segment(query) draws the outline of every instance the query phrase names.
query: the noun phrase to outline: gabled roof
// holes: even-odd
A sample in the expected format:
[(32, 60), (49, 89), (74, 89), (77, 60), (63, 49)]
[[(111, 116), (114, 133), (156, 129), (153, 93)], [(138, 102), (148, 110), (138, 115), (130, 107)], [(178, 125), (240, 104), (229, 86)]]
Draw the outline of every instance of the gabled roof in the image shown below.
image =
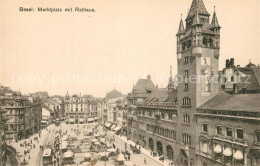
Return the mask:
[(157, 88), (155, 87), (154, 83), (151, 80), (149, 76), (147, 79), (139, 79), (133, 88), (133, 92), (134, 94), (143, 93), (149, 93)]
[(241, 80), (238, 84), (239, 90), (245, 89), (251, 91), (256, 90), (260, 90), (260, 82), (259, 84), (260, 76), (260, 69), (258, 68), (252, 68), (247, 67), (243, 68), (238, 68), (238, 70), (246, 75), (246, 77), (242, 77), (240, 78)]
[(202, 0), (193, 0), (188, 14), (187, 18), (193, 16), (195, 13), (196, 15), (196, 10), (198, 10), (198, 13), (201, 14), (209, 16), (211, 15), (208, 13)]
[(121, 97), (125, 96), (120, 92), (115, 89), (113, 90), (112, 91), (107, 93), (106, 96), (107, 99), (112, 99), (120, 97)]
[(229, 95), (225, 94), (227, 95), (218, 95), (214, 97), (208, 101), (198, 108), (199, 109), (213, 110), (232, 111), (254, 112), (260, 112), (260, 94), (237, 94)]

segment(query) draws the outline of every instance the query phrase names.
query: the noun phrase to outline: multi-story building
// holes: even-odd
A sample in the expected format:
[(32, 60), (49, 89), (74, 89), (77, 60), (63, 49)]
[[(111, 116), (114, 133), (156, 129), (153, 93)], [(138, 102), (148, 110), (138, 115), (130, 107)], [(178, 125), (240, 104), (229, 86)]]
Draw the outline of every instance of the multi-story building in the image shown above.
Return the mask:
[(119, 107), (117, 106), (121, 105), (124, 98), (124, 95), (120, 92), (117, 90), (115, 89), (110, 92), (106, 94), (106, 96), (104, 100), (103, 107), (103, 120), (105, 124), (105, 127), (109, 129), (115, 128), (117, 125), (118, 118), (117, 116), (119, 111), (118, 110), (121, 106)]
[(234, 58), (229, 59), (226, 60), (226, 66), (223, 70), (219, 72), (219, 77), (221, 88), (221, 90), (231, 94), (236, 93), (260, 93), (260, 86), (258, 82), (259, 82), (260, 78), (259, 79), (260, 73), (260, 67), (255, 65), (250, 62), (249, 64), (244, 67), (240, 67), (240, 65), (235, 66), (234, 63)]
[(98, 110), (97, 108), (100, 101), (91, 96), (87, 95), (83, 96), (79, 95), (74, 95), (70, 97), (68, 93), (67, 93), (65, 97), (64, 106), (65, 110), (65, 114), (67, 118), (68, 121), (66, 122), (73, 124), (80, 124), (92, 123), (98, 120)]
[(185, 29), (181, 18), (177, 35), (177, 51), (178, 77), (183, 76), (178, 81), (178, 115), (177, 135), (176, 139), (179, 146), (176, 147), (174, 153), (174, 160), (177, 165), (196, 165), (196, 147), (197, 143), (196, 138), (196, 121), (195, 117), (196, 109), (213, 97), (218, 94), (219, 87), (218, 78), (218, 70), (220, 42), (220, 27), (218, 23), (216, 12), (214, 11), (213, 17), (210, 24), (210, 15), (207, 11), (202, 0), (193, 0), (190, 9), (186, 18), (186, 25)]
[(127, 95), (127, 138), (132, 140), (136, 142), (138, 141), (138, 129), (137, 108), (137, 104), (139, 103), (143, 103), (147, 96), (157, 89), (151, 79), (151, 76), (149, 75), (148, 74), (147, 79), (139, 79), (137, 82), (134, 86), (132, 92)]
[(196, 135), (197, 143), (197, 165), (209, 166), (212, 165), (246, 165), (255, 166), (260, 165), (260, 102), (260, 94), (221, 94), (214, 97), (198, 108), (196, 115), (196, 121), (197, 131)]
[(6, 133), (6, 139), (13, 140), (17, 140), (25, 138), (39, 131), (41, 126), (41, 105), (38, 100), (35, 100), (29, 101), (27, 97), (15, 92), (11, 91), (7, 93), (6, 93), (1, 97), (0, 102), (0, 106), (6, 109), (7, 111), (6, 115), (9, 119), (7, 120), (5, 124), (7, 128)]

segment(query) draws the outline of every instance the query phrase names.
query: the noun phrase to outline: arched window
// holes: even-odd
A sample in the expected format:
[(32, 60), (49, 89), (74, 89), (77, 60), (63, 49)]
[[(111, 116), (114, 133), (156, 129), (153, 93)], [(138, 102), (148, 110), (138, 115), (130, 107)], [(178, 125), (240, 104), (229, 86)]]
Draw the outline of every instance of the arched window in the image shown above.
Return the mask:
[(213, 47), (213, 39), (211, 38), (209, 38), (209, 46), (212, 47)]
[(174, 154), (172, 147), (169, 145), (166, 147), (167, 151), (167, 156), (169, 160), (173, 160)]
[(158, 154), (160, 157), (163, 153), (163, 147), (161, 142), (159, 140), (157, 143), (157, 148)]
[(152, 151), (154, 150), (154, 143), (152, 138), (149, 138), (149, 146)]
[(207, 46), (207, 42), (208, 42), (206, 37), (203, 37), (203, 46)]
[(185, 50), (186, 46), (186, 42), (182, 43), (182, 50)]
[(187, 45), (188, 50), (191, 46), (191, 40), (188, 40)]

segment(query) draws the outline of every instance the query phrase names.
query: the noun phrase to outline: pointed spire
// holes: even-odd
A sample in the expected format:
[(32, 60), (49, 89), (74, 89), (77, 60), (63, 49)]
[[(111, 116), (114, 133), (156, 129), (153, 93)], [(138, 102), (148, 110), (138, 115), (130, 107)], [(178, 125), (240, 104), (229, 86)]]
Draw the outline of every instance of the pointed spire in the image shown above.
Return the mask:
[(215, 10), (215, 5), (214, 7), (214, 11), (211, 24), (211, 25), (214, 29), (215, 27), (220, 28), (220, 26), (218, 22), (217, 16)]
[(201, 14), (209, 16), (211, 15), (208, 13), (206, 8), (202, 0), (193, 0), (188, 14), (187, 18), (193, 16), (195, 13), (196, 15), (196, 10), (198, 10), (199, 14)]
[(172, 82), (173, 81), (172, 72), (172, 66), (170, 66), (170, 73), (169, 82)]
[(182, 18), (182, 14), (181, 13), (181, 18), (178, 31), (178, 34), (182, 33), (184, 31), (184, 27)]
[(68, 89), (66, 95), (67, 96), (69, 96)]
[(200, 21), (198, 9), (196, 7), (196, 11), (194, 19), (195, 19), (194, 22), (195, 25), (200, 24)]

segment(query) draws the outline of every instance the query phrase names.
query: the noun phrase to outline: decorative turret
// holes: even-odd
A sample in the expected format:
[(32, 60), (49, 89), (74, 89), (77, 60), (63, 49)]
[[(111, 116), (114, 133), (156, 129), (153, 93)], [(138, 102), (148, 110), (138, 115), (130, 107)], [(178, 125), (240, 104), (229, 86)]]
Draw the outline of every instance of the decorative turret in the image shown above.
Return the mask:
[(178, 31), (177, 35), (184, 33), (184, 27), (182, 18), (182, 14), (181, 13), (181, 18)]
[(211, 24), (212, 28), (221, 28), (218, 22), (217, 16), (215, 10), (215, 5), (214, 7), (214, 11), (212, 20)]
[(169, 89), (174, 89), (174, 81), (172, 75), (172, 66), (170, 66), (170, 75), (168, 85), (168, 89), (171, 90)]

